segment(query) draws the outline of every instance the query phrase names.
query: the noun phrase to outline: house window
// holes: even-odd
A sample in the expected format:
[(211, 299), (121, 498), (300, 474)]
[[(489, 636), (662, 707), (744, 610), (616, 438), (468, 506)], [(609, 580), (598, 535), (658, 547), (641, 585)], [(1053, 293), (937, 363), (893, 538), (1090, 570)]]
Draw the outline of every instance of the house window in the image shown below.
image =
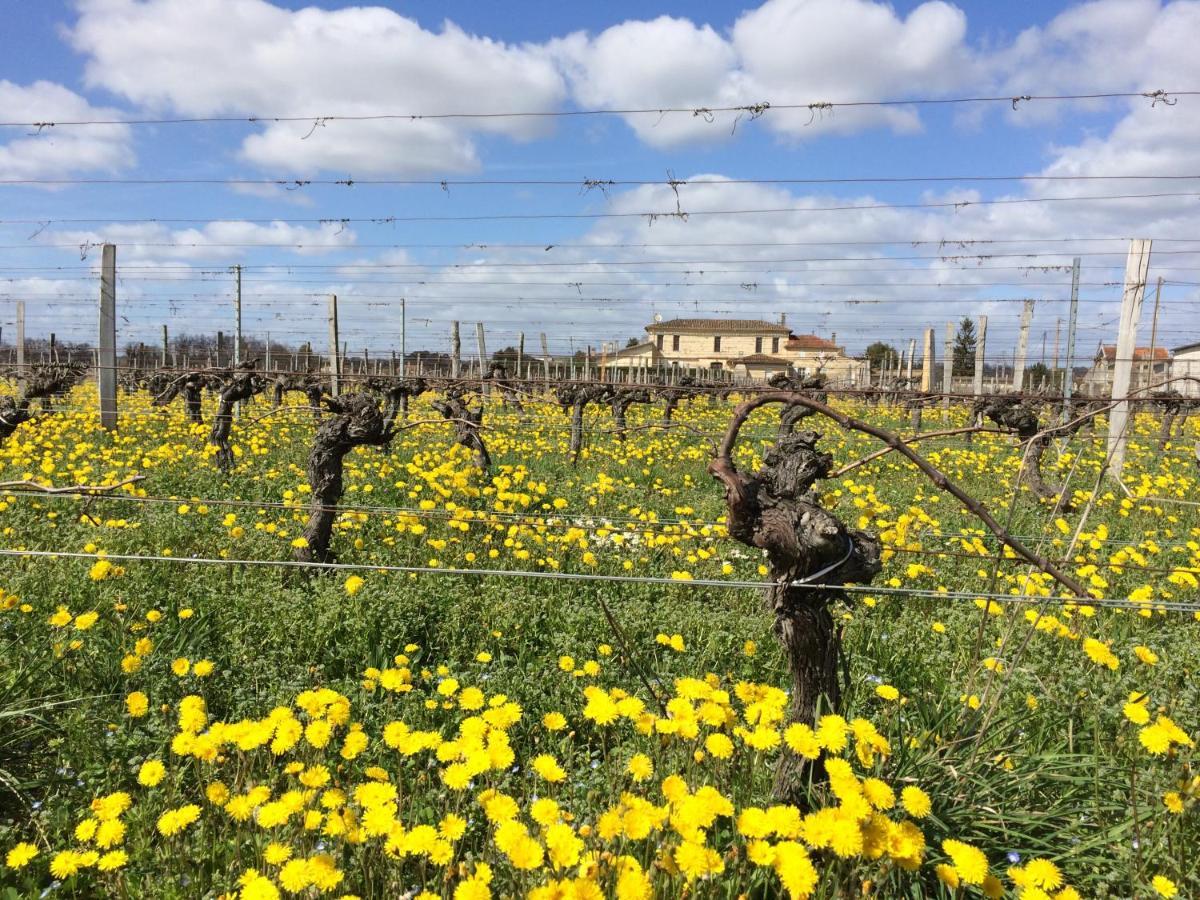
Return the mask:
[(656, 339), (657, 349), (661, 351), (664, 346), (664, 334), (659, 334)]
[(779, 349), (779, 337), (773, 337), (771, 343), (771, 350), (772, 354), (778, 353)]
[(761, 354), (763, 350), (763, 337), (755, 337), (755, 353)]
[(721, 336), (718, 335), (713, 337), (713, 352), (720, 352), (721, 348)]
[(680, 337), (677, 333), (676, 335), (672, 335), (672, 351), (679, 351), (680, 347)]

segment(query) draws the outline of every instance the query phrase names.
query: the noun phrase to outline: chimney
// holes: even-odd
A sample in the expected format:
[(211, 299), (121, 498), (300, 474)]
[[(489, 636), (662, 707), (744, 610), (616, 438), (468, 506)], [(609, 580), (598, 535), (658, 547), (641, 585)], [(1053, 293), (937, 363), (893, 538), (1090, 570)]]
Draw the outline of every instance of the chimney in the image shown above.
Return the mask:
[(832, 332), (831, 337), (831, 343), (835, 345), (837, 344), (837, 334), (836, 332)]
[(786, 313), (782, 311), (779, 315), (779, 325), (786, 325)]

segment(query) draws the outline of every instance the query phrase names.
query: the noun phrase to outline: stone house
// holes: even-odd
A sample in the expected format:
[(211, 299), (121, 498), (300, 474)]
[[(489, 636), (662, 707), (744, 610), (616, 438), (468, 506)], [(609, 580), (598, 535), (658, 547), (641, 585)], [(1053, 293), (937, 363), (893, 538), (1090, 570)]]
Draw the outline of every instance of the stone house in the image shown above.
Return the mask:
[[(1170, 351), (1163, 347), (1155, 347), (1152, 354), (1150, 347), (1135, 347), (1129, 390), (1137, 390), (1167, 379), (1172, 371), (1172, 356)], [(1079, 392), (1085, 396), (1096, 397), (1111, 397), (1116, 357), (1116, 345), (1101, 345), (1094, 359), (1092, 367), (1084, 374), (1078, 383)]]

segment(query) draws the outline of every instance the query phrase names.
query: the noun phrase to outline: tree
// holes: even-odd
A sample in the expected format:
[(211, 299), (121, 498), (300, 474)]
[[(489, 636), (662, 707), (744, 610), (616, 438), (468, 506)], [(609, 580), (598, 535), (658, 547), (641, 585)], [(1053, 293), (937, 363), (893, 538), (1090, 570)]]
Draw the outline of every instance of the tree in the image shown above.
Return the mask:
[(1049, 368), (1044, 364), (1040, 362), (1027, 367), (1025, 384), (1029, 389), (1034, 390), (1039, 389), (1044, 379), (1048, 385), (1051, 379), (1051, 373)]
[(877, 341), (867, 347), (865, 351), (865, 355), (872, 370), (877, 370), (882, 369), (883, 362), (889, 355), (898, 357), (898, 351), (891, 345), (883, 342)]
[(492, 354), (492, 361), (508, 365), (514, 365), (518, 357), (518, 349), (513, 346), (508, 346), (499, 350)]
[(639, 345), (641, 341), (638, 337), (634, 336), (627, 339), (625, 346), (627, 348), (631, 348)]
[(952, 371), (955, 376), (970, 375), (974, 373), (975, 359), (977, 351), (977, 338), (974, 320), (969, 317), (964, 317), (961, 321), (954, 341)]

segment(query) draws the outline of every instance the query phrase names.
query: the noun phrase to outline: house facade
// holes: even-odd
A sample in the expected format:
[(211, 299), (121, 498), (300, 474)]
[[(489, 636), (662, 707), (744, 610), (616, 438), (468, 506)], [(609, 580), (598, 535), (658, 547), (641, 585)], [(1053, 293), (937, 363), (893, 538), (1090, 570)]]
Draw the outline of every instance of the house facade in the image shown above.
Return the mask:
[[(1188, 377), (1200, 379), (1200, 343), (1193, 343), (1175, 349), (1172, 354), (1171, 377)], [(1182, 381), (1171, 386), (1186, 397), (1200, 398), (1200, 381)]]
[[(1164, 347), (1155, 347), (1152, 353), (1149, 347), (1136, 347), (1133, 352), (1133, 370), (1129, 377), (1129, 390), (1135, 391), (1168, 379), (1171, 375), (1171, 351)], [(1113, 372), (1116, 368), (1117, 356), (1117, 344), (1101, 344), (1091, 367), (1079, 381), (1079, 392), (1088, 397), (1112, 397)]]
[(732, 360), (755, 355), (767, 355), (778, 356), (791, 331), (785, 324), (746, 319), (674, 319), (646, 326), (645, 330), (667, 366), (732, 370)]
[(746, 319), (673, 319), (646, 326), (650, 344), (664, 366), (715, 370), (745, 380), (762, 381), (777, 373), (824, 374), (833, 382), (850, 385), (865, 381), (865, 363), (846, 356), (843, 348), (830, 341), (815, 335), (794, 335), (786, 324)]

